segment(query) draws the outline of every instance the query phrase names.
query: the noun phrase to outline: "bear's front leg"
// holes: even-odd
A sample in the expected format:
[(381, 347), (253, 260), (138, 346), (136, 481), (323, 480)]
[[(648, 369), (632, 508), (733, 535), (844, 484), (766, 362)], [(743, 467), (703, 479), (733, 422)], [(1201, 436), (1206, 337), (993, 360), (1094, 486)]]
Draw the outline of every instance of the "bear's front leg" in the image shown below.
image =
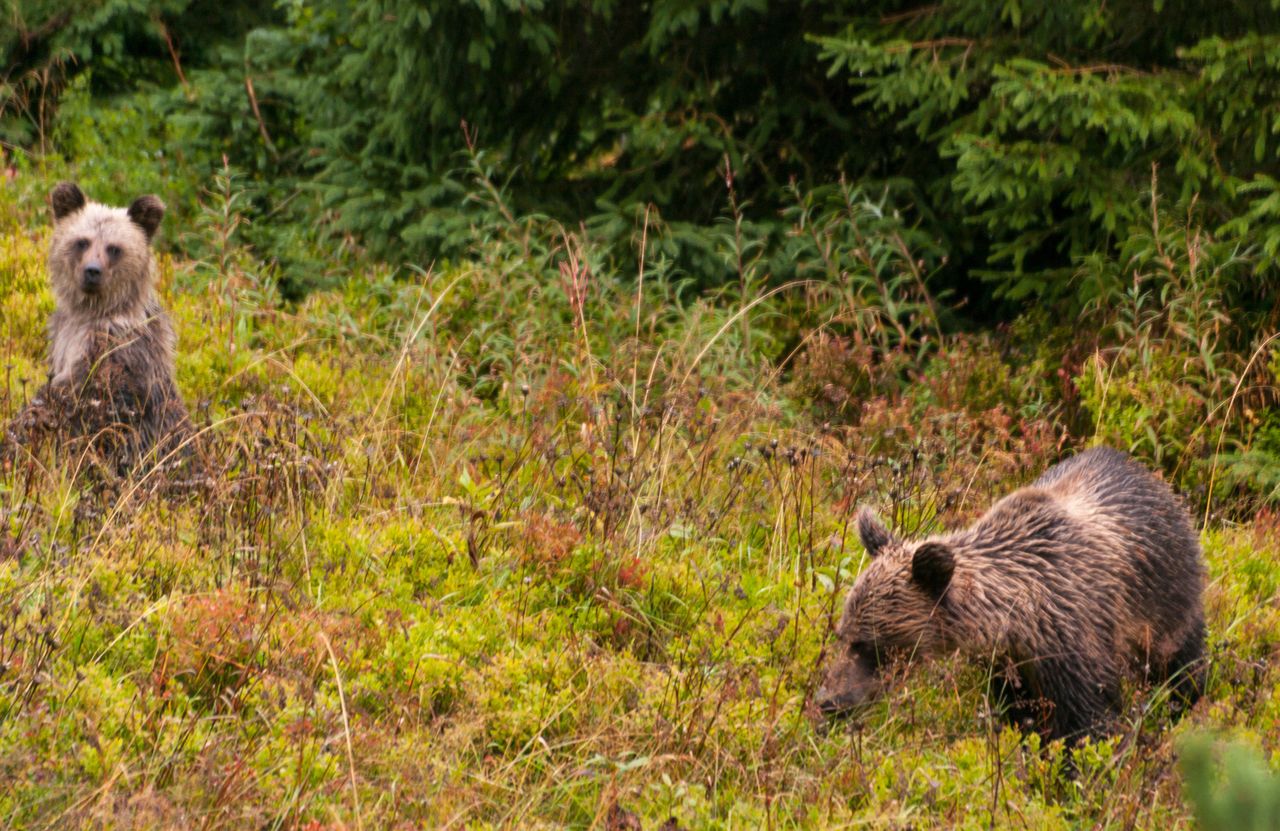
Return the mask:
[(1119, 711), (1120, 689), (1117, 671), (1108, 664), (1087, 664), (1088, 656), (1078, 654), (1036, 661), (1035, 670), (1040, 694), (1048, 711), (1041, 732), (1047, 740), (1063, 739), (1071, 746), (1085, 739), (1108, 734)]

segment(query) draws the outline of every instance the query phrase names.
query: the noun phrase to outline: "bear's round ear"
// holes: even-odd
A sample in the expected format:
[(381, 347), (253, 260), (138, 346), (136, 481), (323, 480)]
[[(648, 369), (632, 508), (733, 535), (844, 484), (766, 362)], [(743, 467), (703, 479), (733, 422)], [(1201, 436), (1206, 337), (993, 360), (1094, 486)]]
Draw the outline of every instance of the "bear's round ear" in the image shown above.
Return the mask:
[(73, 182), (61, 182), (53, 189), (50, 199), (55, 218), (60, 220), (69, 215), (78, 211), (84, 207), (87, 201), (84, 192)]
[(954, 572), (955, 558), (953, 551), (945, 544), (937, 542), (924, 542), (914, 551), (911, 568), (912, 580), (932, 597), (940, 597), (949, 585)]
[(894, 538), (890, 531), (885, 527), (871, 510), (863, 507), (859, 512), (857, 519), (858, 533), (863, 546), (870, 557), (875, 558)]
[(143, 229), (149, 240), (153, 237), (160, 224), (165, 212), (165, 205), (159, 198), (153, 195), (145, 195), (137, 198), (128, 208), (127, 212), (130, 220)]

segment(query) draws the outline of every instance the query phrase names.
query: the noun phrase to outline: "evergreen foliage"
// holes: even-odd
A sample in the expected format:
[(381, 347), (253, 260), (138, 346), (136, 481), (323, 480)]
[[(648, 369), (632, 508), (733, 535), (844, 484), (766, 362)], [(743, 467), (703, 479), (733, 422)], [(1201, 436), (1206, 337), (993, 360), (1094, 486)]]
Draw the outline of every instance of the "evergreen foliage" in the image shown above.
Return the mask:
[(785, 188), (791, 180), (832, 181), (850, 155), (852, 130), (839, 100), (842, 85), (827, 79), (804, 35), (822, 25), (826, 11), (819, 3), (785, 4), (754, 0), (636, 3), (613, 0), (402, 1), (379, 3), (325, 0), (293, 9), (294, 63), (308, 80), (302, 87), (302, 105), (313, 125), (316, 179), (328, 204), (340, 210), (343, 226), (360, 233), (383, 252), (458, 252), (457, 230), (470, 212), (458, 176), (461, 149), (480, 151), (500, 175), (516, 212), (537, 211), (572, 222), (594, 216), (597, 228), (621, 214), (630, 235), (639, 205), (654, 204), (666, 221), (708, 226), (725, 211), (726, 195), (720, 171), (728, 164), (755, 217), (769, 218), (789, 199)]
[[(319, 196), (336, 230), (354, 233), (378, 255), (396, 260), (459, 255), (490, 214), (473, 200), (468, 167), (478, 162), (493, 175), (513, 215), (542, 214), (626, 241), (646, 208), (669, 228), (687, 271), (704, 287), (734, 278), (706, 254), (706, 235), (728, 208), (724, 171), (732, 171), (737, 207), (761, 230), (771, 253), (781, 247), (779, 212), (795, 204), (794, 194), (845, 180), (873, 187), (900, 181), (898, 207), (947, 253), (947, 267), (932, 277), (937, 286), (961, 289), (979, 315), (1026, 298), (1088, 302), (1098, 287), (1077, 278), (1082, 261), (1119, 258), (1127, 237), (1150, 222), (1150, 183), (1156, 174), (1168, 206), (1250, 260), (1248, 309), (1267, 311), (1280, 242), (1280, 3), (1255, 0), (1210, 9), (1195, 2), (1115, 3), (948, 0), (939, 4), (747, 0), (330, 0), (216, 4), (193, 0), (103, 0), (88, 7), (45, 0), (23, 0), (0, 52), (10, 83), (6, 142), (30, 145), (34, 131), (14, 123), (15, 82), (56, 60), (69, 72), (91, 69), (95, 96), (124, 94), (140, 82), (182, 91), (163, 100), (162, 115), (193, 123), (188, 148), (204, 180), (224, 155), (267, 187), (257, 212), (278, 217), (278, 201), (302, 191)], [(771, 275), (780, 282), (795, 275), (775, 261)]]
[(941, 217), (952, 246), (1004, 297), (1059, 297), (1082, 289), (1072, 279), (1082, 258), (1115, 255), (1131, 233), (1151, 224), (1146, 185), (1156, 170), (1164, 194), (1208, 229), (1256, 255), (1256, 275), (1276, 286), (1276, 174), (1280, 151), (1280, 8), (1273, 0), (1209, 7), (1201, 3), (992, 3), (952, 0), (933, 6), (886, 4), (852, 23), (839, 36), (822, 38), (823, 58), (854, 87), (855, 101), (896, 123), (906, 152), (929, 157), (929, 177), (916, 177)]

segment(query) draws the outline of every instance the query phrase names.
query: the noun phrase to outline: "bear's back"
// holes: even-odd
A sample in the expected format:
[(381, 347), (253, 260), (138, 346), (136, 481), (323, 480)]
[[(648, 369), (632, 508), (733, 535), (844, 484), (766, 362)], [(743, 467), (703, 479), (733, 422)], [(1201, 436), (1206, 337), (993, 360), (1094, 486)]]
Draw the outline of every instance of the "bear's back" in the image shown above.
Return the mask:
[(1137, 536), (1160, 548), (1196, 546), (1196, 540), (1186, 508), (1168, 485), (1127, 454), (1109, 447), (1097, 447), (1085, 451), (1050, 468), (1031, 486), (1049, 494), (1080, 522), (1097, 525), (1106, 532), (1124, 537)]
[(1145, 616), (1157, 619), (1181, 616), (1181, 609), (1197, 604), (1203, 581), (1203, 569), (1198, 540), (1185, 505), (1167, 484), (1127, 454), (1109, 447), (1092, 448), (1049, 469), (1031, 486), (1051, 496), (1083, 536), (1090, 538), (1089, 555), (1094, 567), (1126, 573), (1127, 594), (1145, 608)]

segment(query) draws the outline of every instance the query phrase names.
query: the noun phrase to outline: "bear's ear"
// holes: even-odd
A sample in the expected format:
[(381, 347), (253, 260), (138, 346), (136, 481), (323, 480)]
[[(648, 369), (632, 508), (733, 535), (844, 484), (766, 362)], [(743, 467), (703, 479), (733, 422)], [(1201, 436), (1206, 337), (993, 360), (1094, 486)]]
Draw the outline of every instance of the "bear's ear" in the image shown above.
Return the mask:
[(165, 212), (165, 205), (159, 198), (153, 195), (145, 195), (138, 198), (128, 207), (127, 212), (130, 220), (143, 229), (149, 240), (153, 237), (160, 224)]
[(84, 192), (73, 182), (61, 182), (53, 190), (50, 197), (55, 219), (60, 220), (78, 211), (84, 207), (87, 201)]
[(924, 542), (916, 549), (913, 555), (911, 568), (912, 580), (932, 597), (940, 597), (949, 585), (953, 575), (955, 563), (954, 553), (947, 545), (937, 542)]
[(858, 533), (863, 546), (871, 558), (877, 557), (883, 548), (893, 541), (893, 536), (870, 509), (864, 508), (859, 511), (857, 519)]

